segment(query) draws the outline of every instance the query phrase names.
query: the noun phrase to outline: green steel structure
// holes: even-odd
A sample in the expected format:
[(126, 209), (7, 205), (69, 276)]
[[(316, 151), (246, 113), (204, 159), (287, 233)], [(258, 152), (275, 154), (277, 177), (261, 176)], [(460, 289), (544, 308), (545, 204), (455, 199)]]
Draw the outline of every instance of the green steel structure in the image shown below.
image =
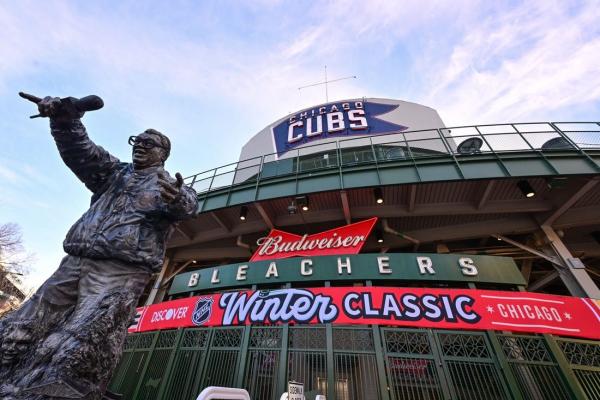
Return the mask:
[[(146, 305), (183, 297), (231, 290), (326, 286), (422, 286), (533, 291), (593, 298), (600, 273), (600, 150), (600, 122), (543, 122), (443, 128), (350, 139), (291, 150), (286, 156), (270, 154), (220, 167), (186, 178), (186, 183), (199, 191), (198, 218), (180, 225), (170, 242), (164, 267), (147, 296)], [(129, 400), (194, 400), (206, 385), (245, 387), (253, 399), (278, 400), (290, 380), (304, 383), (306, 398), (312, 400), (318, 393), (337, 400), (562, 399), (600, 400), (600, 342), (545, 334), (525, 334), (507, 331), (479, 331), (430, 329), (376, 325), (261, 325), (185, 328), (131, 334), (109, 388)], [(444, 254), (451, 259), (459, 254), (497, 256), (497, 264), (482, 256), (481, 265), (489, 262), (479, 279), (463, 279), (455, 273), (440, 272), (437, 278), (420, 279), (406, 270), (380, 280), (366, 272), (335, 280), (332, 261), (322, 260), (323, 269), (307, 284), (291, 260), (279, 259), (281, 275), (276, 281), (261, 278), (268, 263), (249, 263), (256, 241), (274, 227), (299, 234), (313, 233), (373, 216), (381, 218), (377, 229), (385, 235), (384, 245), (370, 238), (363, 249), (364, 254), (353, 256), (358, 270), (377, 254), (385, 253), (399, 262), (420, 252)], [(311, 211), (287, 214), (287, 206), (299, 196), (309, 196)], [(524, 198), (515, 185), (525, 179), (535, 190), (535, 198)], [(241, 264), (250, 264), (247, 282), (236, 282), (235, 272)], [(385, 204), (376, 206), (371, 195), (374, 188), (383, 188)], [(217, 284), (204, 280), (217, 267), (221, 274)], [(460, 143), (475, 138), (480, 147), (460, 147)], [(190, 285), (190, 275), (198, 272), (202, 278)]]

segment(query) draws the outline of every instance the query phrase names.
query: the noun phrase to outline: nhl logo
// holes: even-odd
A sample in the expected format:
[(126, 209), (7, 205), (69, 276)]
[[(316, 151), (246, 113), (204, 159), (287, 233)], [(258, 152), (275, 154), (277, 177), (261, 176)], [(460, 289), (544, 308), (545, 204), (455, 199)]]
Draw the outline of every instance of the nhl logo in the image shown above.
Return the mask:
[(208, 321), (211, 315), (212, 311), (213, 297), (203, 297), (198, 300), (195, 306), (194, 310), (192, 314), (192, 323), (197, 326), (203, 325), (204, 323)]

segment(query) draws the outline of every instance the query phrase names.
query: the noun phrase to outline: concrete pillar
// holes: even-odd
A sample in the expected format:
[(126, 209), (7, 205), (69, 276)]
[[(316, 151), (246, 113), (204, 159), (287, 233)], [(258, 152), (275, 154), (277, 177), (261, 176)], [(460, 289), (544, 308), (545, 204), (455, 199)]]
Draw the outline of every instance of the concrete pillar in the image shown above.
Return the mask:
[(171, 267), (171, 257), (166, 255), (160, 272), (149, 294), (145, 304), (147, 306), (155, 303), (156, 302), (160, 302), (164, 296), (164, 289), (160, 295), (160, 299), (157, 298), (161, 289), (161, 285), (168, 271)]

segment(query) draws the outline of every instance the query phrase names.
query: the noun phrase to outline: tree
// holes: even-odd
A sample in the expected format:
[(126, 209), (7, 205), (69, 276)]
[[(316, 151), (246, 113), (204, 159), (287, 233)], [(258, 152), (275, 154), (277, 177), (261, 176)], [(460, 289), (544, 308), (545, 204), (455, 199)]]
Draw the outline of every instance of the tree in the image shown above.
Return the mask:
[(20, 228), (17, 224), (12, 223), (0, 224), (0, 271), (5, 272), (11, 272), (19, 274), (22, 274), (26, 272), (28, 268), (27, 264), (30, 260), (30, 256), (26, 255), (22, 243), (22, 236)]
[(20, 227), (13, 223), (7, 223), (5, 224), (0, 224), (0, 317), (5, 313), (15, 308), (24, 299), (25, 295), (21, 288), (19, 277), (28, 272), (28, 267), (31, 257), (25, 253), (22, 243), (22, 237)]

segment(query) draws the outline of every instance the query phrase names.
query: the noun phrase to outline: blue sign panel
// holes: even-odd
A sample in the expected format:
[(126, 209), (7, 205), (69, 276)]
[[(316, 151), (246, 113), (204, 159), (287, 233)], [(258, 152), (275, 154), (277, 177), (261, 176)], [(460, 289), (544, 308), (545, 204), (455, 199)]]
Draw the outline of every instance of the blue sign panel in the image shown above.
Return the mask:
[(301, 145), (327, 138), (336, 138), (345, 136), (364, 135), (374, 135), (407, 130), (409, 127), (376, 118), (395, 109), (399, 106), (370, 102), (354, 101), (350, 102), (330, 103), (317, 108), (305, 110), (294, 115), (272, 128), (273, 136), (277, 154), (281, 155), (294, 148)]

